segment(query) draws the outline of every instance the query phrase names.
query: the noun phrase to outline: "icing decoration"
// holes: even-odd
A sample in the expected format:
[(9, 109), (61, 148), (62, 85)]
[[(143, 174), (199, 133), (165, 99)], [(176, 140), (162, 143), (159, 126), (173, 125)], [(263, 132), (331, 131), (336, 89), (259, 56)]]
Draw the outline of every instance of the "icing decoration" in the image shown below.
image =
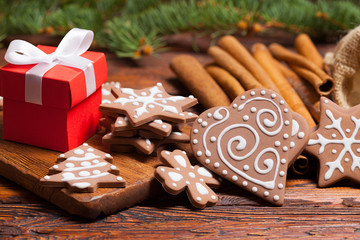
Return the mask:
[(119, 89), (120, 87), (120, 82), (107, 82), (103, 84), (102, 85), (102, 104), (108, 104), (112, 103), (112, 102), (117, 99), (111, 94), (111, 88), (114, 87)]
[(90, 147), (85, 143), (85, 144), (64, 154), (60, 154), (57, 164), (50, 168), (49, 175), (44, 176), (40, 181), (43, 186), (50, 187), (66, 187), (73, 192), (94, 192), (99, 187), (125, 187), (125, 181), (119, 176), (119, 170), (116, 166), (112, 164), (113, 159), (111, 155)]
[[(203, 112), (194, 123), (191, 135), (191, 146), (196, 158), (208, 168), (228, 180), (266, 200), (276, 205), (283, 205), (287, 168), (303, 149), (307, 142), (309, 129), (305, 120), (299, 115), (290, 111), (288, 106), (281, 96), (271, 90), (263, 89), (256, 89), (245, 93), (235, 99), (229, 107), (216, 107)], [(204, 119), (208, 123), (203, 127)]]
[(169, 166), (158, 166), (155, 171), (155, 176), (162, 184), (165, 190), (171, 194), (176, 195), (185, 190), (186, 189), (187, 194), (192, 205), (198, 208), (203, 208), (217, 204), (218, 199), (217, 195), (212, 191), (210, 187), (218, 187), (220, 183), (213, 175), (213, 174), (203, 167), (197, 165), (192, 167), (187, 156), (183, 151), (175, 150), (172, 152), (166, 151), (162, 151), (160, 155), (161, 160)]
[[(183, 113), (183, 109), (189, 108), (197, 103), (197, 99), (192, 97), (192, 98), (180, 96), (172, 96), (168, 94), (160, 83), (155, 86), (148, 88), (137, 90), (129, 88), (112, 88), (112, 92), (116, 99), (111, 104), (100, 104), (100, 111), (116, 112), (127, 116), (133, 126), (139, 126), (150, 121), (158, 119), (166, 120), (170, 122), (178, 122), (176, 123), (186, 122), (190, 117)], [(196, 118), (196, 116), (192, 116), (192, 120)]]
[(359, 154), (360, 140), (359, 132), (360, 126), (360, 116), (359, 105), (353, 107), (349, 109), (344, 109), (340, 107), (327, 98), (322, 97), (320, 102), (321, 106), (319, 126), (318, 129), (311, 134), (306, 151), (318, 158), (320, 163), (320, 167), (318, 185), (321, 187), (326, 187), (344, 178), (348, 178), (360, 183), (360, 158)]

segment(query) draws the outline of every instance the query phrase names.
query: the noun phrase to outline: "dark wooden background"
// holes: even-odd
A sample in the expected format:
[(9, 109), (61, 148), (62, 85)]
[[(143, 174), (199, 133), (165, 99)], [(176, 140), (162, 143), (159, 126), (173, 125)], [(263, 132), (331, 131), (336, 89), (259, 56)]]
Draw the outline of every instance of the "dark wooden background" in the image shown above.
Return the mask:
[[(289, 170), (289, 178), (287, 182), (284, 207), (274, 207), (256, 198), (232, 184), (225, 182), (223, 187), (217, 190), (220, 199), (216, 206), (201, 210), (192, 208), (184, 193), (177, 196), (172, 196), (164, 192), (160, 196), (114, 214), (101, 217), (95, 220), (86, 220), (69, 214), (10, 181), (0, 176), (0, 239), (12, 237), (44, 238), (87, 237), (99, 238), (106, 237), (129, 239), (140, 238), (146, 239), (155, 238), (192, 238), (196, 237), (205, 239), (224, 238), (236, 238), (249, 237), (270, 239), (279, 238), (301, 238), (305, 239), (322, 238), (338, 239), (347, 238), (360, 238), (360, 190), (358, 185), (345, 181), (330, 188), (316, 188), (316, 181), (317, 165), (315, 160), (310, 163), (310, 170), (307, 174), (300, 176), (295, 174)], [(107, 57), (109, 72), (109, 81), (120, 81), (123, 87), (148, 87), (160, 80), (171, 94), (189, 94), (169, 69), (168, 64), (172, 57), (185, 51), (184, 48), (175, 48), (172, 52), (164, 53), (154, 57), (147, 57), (138, 61), (118, 59), (112, 54), (107, 53)], [(204, 63), (211, 60), (203, 53), (190, 53)], [(0, 65), (5, 64), (3, 57), (5, 52), (3, 48), (0, 52)], [(323, 52), (335, 45), (321, 45), (319, 49)], [(202, 106), (197, 106), (194, 111), (203, 111)], [(252, 43), (255, 39), (249, 39), (246, 44)]]

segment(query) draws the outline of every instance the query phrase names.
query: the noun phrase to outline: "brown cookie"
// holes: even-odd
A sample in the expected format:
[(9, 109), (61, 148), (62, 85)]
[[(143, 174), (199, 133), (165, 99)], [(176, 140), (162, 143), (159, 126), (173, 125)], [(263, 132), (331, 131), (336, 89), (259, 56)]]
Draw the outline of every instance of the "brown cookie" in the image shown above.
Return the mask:
[(160, 135), (159, 135), (147, 130), (139, 130), (138, 133), (139, 136), (143, 138), (156, 139), (164, 139), (164, 137)]
[(185, 190), (192, 205), (198, 208), (202, 209), (208, 206), (212, 206), (216, 204), (218, 200), (217, 196), (210, 187), (218, 187), (220, 183), (213, 175), (210, 171), (198, 165), (194, 166), (191, 165), (187, 156), (186, 153), (180, 150), (175, 150), (172, 152), (166, 151), (162, 151), (159, 158), (170, 167), (162, 166), (157, 167), (155, 171), (155, 176), (162, 184), (165, 190), (172, 195), (176, 195)]
[(46, 187), (66, 187), (73, 192), (94, 192), (99, 187), (125, 187), (125, 181), (122, 177), (118, 176), (120, 172), (118, 168), (112, 164), (113, 159), (110, 154), (108, 154), (93, 148), (85, 143), (77, 148), (60, 155), (58, 159), (58, 163), (50, 168), (49, 173), (40, 180), (42, 185)]
[[(103, 143), (113, 145), (119, 145), (121, 146), (126, 145), (130, 145), (135, 147), (145, 154), (148, 155), (152, 154), (158, 147), (165, 144), (180, 143), (186, 143), (190, 141), (190, 137), (186, 134), (182, 132), (178, 131), (180, 132), (172, 132), (169, 136), (165, 138), (160, 140), (156, 139), (151, 139), (139, 137), (117, 137), (115, 136), (111, 133), (104, 135), (103, 139)], [(116, 150), (116, 147), (113, 147), (112, 150)]]
[(148, 88), (136, 90), (129, 88), (120, 88), (122, 89), (112, 88), (112, 92), (117, 99), (110, 103), (100, 105), (100, 111), (109, 111), (127, 115), (132, 126), (139, 126), (156, 119), (160, 119), (168, 121), (168, 122), (181, 123), (185, 122), (189, 120), (183, 111), (185, 109), (195, 105), (197, 103), (197, 99), (192, 96), (188, 97), (178, 96), (171, 96), (166, 92), (161, 83), (156, 83), (158, 85)]
[(108, 103), (108, 104), (112, 102), (116, 99), (111, 92), (111, 87), (120, 88), (120, 82), (104, 82), (106, 83), (102, 84), (102, 103), (104, 104)]
[(273, 91), (265, 89), (256, 89), (247, 92), (236, 98), (229, 107), (216, 107), (203, 112), (194, 123), (191, 134), (191, 146), (195, 156), (204, 166), (226, 179), (264, 199), (275, 205), (283, 205), (286, 180), (287, 168), (303, 149), (309, 136), (309, 128), (305, 120), (299, 115), (292, 112), (282, 97)]
[(319, 159), (320, 165), (318, 184), (319, 187), (326, 187), (346, 178), (351, 179), (360, 184), (360, 137), (359, 133), (360, 125), (360, 105), (347, 109), (342, 108), (323, 96), (320, 100), (320, 119), (318, 128), (311, 133), (309, 142), (305, 150)]
[(3, 97), (0, 96), (0, 110), (4, 109), (3, 108)]

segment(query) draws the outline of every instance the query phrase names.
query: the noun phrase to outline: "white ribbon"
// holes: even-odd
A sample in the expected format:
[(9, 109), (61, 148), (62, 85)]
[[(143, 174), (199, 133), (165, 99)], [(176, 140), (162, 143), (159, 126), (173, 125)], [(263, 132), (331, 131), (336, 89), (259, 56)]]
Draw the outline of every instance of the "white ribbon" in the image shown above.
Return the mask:
[(96, 83), (95, 74), (92, 61), (80, 56), (82, 54), (86, 52), (92, 43), (94, 35), (92, 31), (83, 29), (73, 28), (64, 37), (54, 52), (50, 54), (47, 54), (33, 45), (23, 40), (14, 40), (11, 42), (5, 55), (5, 60), (10, 63), (18, 65), (33, 64), (38, 64), (25, 73), (25, 101), (31, 103), (42, 105), (42, 81), (43, 75), (57, 64), (71, 67), (83, 70), (85, 76), (87, 97), (96, 91)]

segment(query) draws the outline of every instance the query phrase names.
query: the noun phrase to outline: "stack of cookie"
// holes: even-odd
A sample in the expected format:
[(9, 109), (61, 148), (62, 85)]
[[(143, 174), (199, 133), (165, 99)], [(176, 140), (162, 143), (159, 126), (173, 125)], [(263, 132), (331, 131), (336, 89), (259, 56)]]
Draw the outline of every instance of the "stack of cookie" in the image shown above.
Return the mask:
[(198, 116), (190, 112), (184, 112), (182, 111), (198, 103), (197, 99), (192, 96), (187, 97), (179, 96), (171, 96), (166, 92), (161, 83), (157, 83), (156, 86), (138, 90), (127, 88), (121, 88), (113, 84), (103, 85), (103, 93), (111, 91), (111, 96), (107, 95), (103, 95), (103, 100), (106, 99), (100, 106), (99, 110), (103, 113), (103, 117), (99, 123), (109, 131), (103, 138), (103, 143), (110, 144), (111, 151), (120, 152), (127, 152), (137, 149), (148, 155), (152, 153), (161, 145), (172, 143), (185, 142), (189, 142), (190, 139), (188, 135), (180, 130), (184, 124), (194, 121)]

